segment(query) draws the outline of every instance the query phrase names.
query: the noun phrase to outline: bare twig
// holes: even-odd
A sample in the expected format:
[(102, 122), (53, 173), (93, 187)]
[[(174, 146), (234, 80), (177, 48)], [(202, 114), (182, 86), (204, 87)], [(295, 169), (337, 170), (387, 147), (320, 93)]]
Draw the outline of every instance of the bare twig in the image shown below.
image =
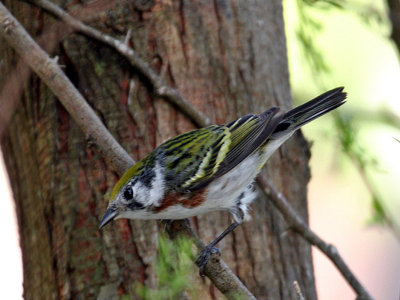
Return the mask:
[(119, 172), (122, 172), (135, 163), (133, 160), (118, 143), (104, 126), (98, 117), (87, 103), (83, 97), (67, 78), (54, 60), (49, 57), (37, 44), (13, 16), (8, 11), (0, 2), (0, 34), (7, 42), (25, 61), (39, 76), (49, 87), (62, 103), (66, 109), (88, 138), (94, 141), (99, 147), (105, 156)]
[[(180, 96), (178, 91), (169, 87), (151, 68), (148, 64), (139, 58), (135, 52), (123, 43), (88, 26), (76, 20), (59, 8), (46, 0), (23, 0), (33, 3), (58, 17), (68, 24), (68, 25), (86, 35), (101, 41), (114, 48), (128, 59), (132, 65), (140, 71), (149, 81), (153, 86), (156, 93), (159, 92), (158, 96), (163, 96), (174, 104), (191, 118), (191, 120), (200, 126), (204, 126), (211, 121), (202, 114), (194, 114), (190, 111), (196, 111), (194, 108), (187, 100)], [(309, 228), (290, 205), (286, 199), (276, 188), (272, 183), (261, 178), (259, 184), (263, 190), (268, 189), (268, 193), (275, 204), (284, 216), (287, 222), (293, 226), (294, 230), (313, 245), (320, 249), (336, 266), (358, 295), (360, 299), (372, 299), (372, 298), (350, 270), (337, 251), (335, 247), (326, 243), (315, 234)], [(164, 90), (169, 92), (163, 94)], [(166, 96), (171, 94), (172, 97)], [(183, 99), (183, 101), (178, 100)]]
[(305, 299), (302, 292), (298, 282), (295, 280), (293, 283), (293, 285), (298, 296), (298, 299), (301, 300), (305, 300)]
[[(136, 163), (111, 135), (77, 89), (73, 85), (61, 70), (55, 61), (48, 56), (33, 40), (25, 30), (19, 23), (0, 2), (0, 36), (4, 38), (11, 47), (15, 49), (18, 53), (49, 87), (58, 98), (84, 133), (97, 144), (102, 151), (103, 155), (110, 161), (120, 175), (129, 167)], [(216, 287), (230, 299), (234, 299), (234, 295), (241, 295), (243, 299), (255, 299), (244, 285), (221, 259), (210, 259), (205, 268), (205, 275), (209, 277)], [(196, 244), (199, 249), (203, 249), (204, 245), (189, 228), (186, 232), (198, 242)]]
[[(34, 0), (29, 1), (47, 10), (61, 19), (73, 28), (114, 48), (128, 59), (134, 67), (138, 69), (150, 82), (153, 86), (156, 96), (164, 97), (176, 105), (194, 121), (197, 125), (202, 126), (210, 123), (209, 119), (202, 114), (198, 113), (190, 103), (180, 95), (178, 91), (169, 87), (150, 67), (147, 63), (140, 59), (135, 52), (123, 43), (88, 26), (76, 20), (50, 2), (43, 0)], [(324, 253), (328, 256), (356, 292), (358, 295), (358, 299), (372, 299), (372, 298), (349, 269), (334, 246), (326, 243), (315, 234), (309, 228), (289, 204), (287, 200), (276, 188), (273, 184), (264, 178), (259, 178), (260, 185), (268, 190), (267, 193), (275, 204), (279, 209), (293, 229), (311, 243), (319, 248)], [(205, 270), (206, 276), (213, 276), (218, 268), (228, 274), (232, 271), (224, 265), (223, 260), (219, 260), (220, 265), (208, 264)], [(1, 22), (5, 31), (9, 32), (10, 26), (9, 21), (5, 19), (5, 23)], [(201, 248), (205, 246), (198, 239), (198, 247)], [(40, 68), (34, 70), (40, 74)], [(224, 279), (222, 285), (227, 283)], [(209, 270), (216, 267), (214, 271)], [(214, 284), (218, 286), (213, 279)], [(102, 143), (96, 142), (100, 145)]]
[[(31, 69), (26, 64), (22, 58), (18, 63), (16, 68), (7, 77), (7, 79), (0, 93), (0, 141), (8, 125), (9, 121), (11, 120), (18, 105), (23, 91), (23, 85), (29, 80), (31, 73)], [(73, 28), (65, 26), (64, 21), (59, 21), (52, 24), (44, 30), (42, 34), (36, 39), (36, 42), (46, 53), (51, 54), (63, 39), (66, 36), (75, 30)], [(90, 20), (98, 16), (91, 12), (89, 7), (78, 10), (81, 15), (81, 20)]]
[(86, 25), (80, 21), (71, 16), (59, 7), (47, 0), (22, 0), (31, 3), (45, 10), (65, 22), (69, 26), (87, 36), (102, 42), (116, 50), (128, 60), (134, 68), (138, 70), (151, 84), (156, 96), (164, 98), (175, 105), (197, 125), (203, 127), (211, 124), (210, 120), (206, 115), (199, 111), (185, 98), (175, 89), (170, 87), (151, 67), (149, 64), (139, 57), (137, 53), (131, 48), (126, 45), (126, 43)]
[(263, 190), (283, 215), (286, 221), (293, 230), (298, 233), (311, 244), (314, 245), (324, 253), (330, 259), (357, 294), (359, 299), (371, 300), (373, 299), (351, 271), (342, 258), (337, 250), (334, 246), (323, 241), (319, 236), (315, 234), (301, 218), (289, 203), (282, 193), (280, 193), (277, 189), (269, 180), (262, 176), (259, 176), (257, 180), (264, 189)]
[[(18, 107), (19, 101), (23, 92), (23, 85), (29, 80), (31, 73), (31, 69), (26, 64), (22, 58), (8, 77), (7, 75), (7, 80), (3, 86), (0, 95), (0, 141), (12, 117), (17, 107)], [(48, 53), (52, 53), (59, 42), (64, 36), (68, 34), (71, 30), (65, 27), (61, 21), (52, 25), (51, 28), (47, 28), (40, 36), (37, 40), (36, 43)]]
[[(256, 299), (225, 263), (218, 254), (212, 254), (204, 269), (204, 273), (223, 294), (229, 299), (249, 299), (254, 300)], [(193, 240), (199, 252), (205, 248), (205, 244), (200, 239), (192, 230), (189, 223), (189, 220), (185, 219), (167, 223), (166, 230), (171, 239), (175, 239), (177, 235), (184, 234)]]

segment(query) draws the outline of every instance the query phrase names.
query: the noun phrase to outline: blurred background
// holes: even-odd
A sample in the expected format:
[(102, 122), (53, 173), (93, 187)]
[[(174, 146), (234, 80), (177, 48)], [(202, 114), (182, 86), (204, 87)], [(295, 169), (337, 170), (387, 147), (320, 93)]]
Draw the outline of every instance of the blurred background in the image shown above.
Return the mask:
[[(342, 107), (336, 115), (330, 114), (304, 127), (303, 132), (312, 145), (311, 171), (312, 177), (309, 187), (310, 227), (326, 241), (335, 245), (356, 275), (376, 299), (399, 299), (400, 284), (400, 203), (399, 199), (400, 157), (400, 71), (398, 59), (399, 50), (391, 38), (391, 24), (387, 2), (379, 0), (348, 1), (332, 0), (319, 1), (293, 0), (284, 0), (284, 6), (291, 87), (295, 105), (302, 103), (327, 90), (343, 85), (348, 94), (348, 103)], [(22, 267), (14, 209), (2, 160), (0, 168), (0, 238), (2, 245), (0, 260), (0, 289), (5, 299), (22, 299)], [(332, 264), (321, 253), (314, 249), (314, 267), (319, 299), (354, 299), (355, 295)]]
[[(400, 284), (400, 235), (399, 227), (400, 203), (399, 199), (400, 157), (400, 126), (400, 72), (397, 46), (390, 37), (392, 26), (386, 1), (286, 1), (284, 3), (291, 87), (295, 103), (299, 104), (325, 90), (344, 85), (348, 95), (348, 101), (339, 111), (339, 115), (330, 114), (319, 121), (304, 127), (303, 132), (312, 145), (311, 169), (312, 177), (309, 188), (310, 227), (325, 240), (335, 245), (356, 275), (376, 299), (399, 299)], [(331, 263), (318, 250), (313, 249), (315, 275), (319, 299), (355, 299), (354, 294)]]

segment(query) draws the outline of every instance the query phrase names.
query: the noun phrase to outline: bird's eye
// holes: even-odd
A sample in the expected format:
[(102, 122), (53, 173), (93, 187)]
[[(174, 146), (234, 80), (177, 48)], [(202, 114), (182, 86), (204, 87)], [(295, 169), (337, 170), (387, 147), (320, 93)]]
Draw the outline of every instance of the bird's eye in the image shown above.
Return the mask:
[(124, 194), (123, 194), (125, 199), (127, 200), (131, 200), (133, 197), (133, 191), (131, 187), (127, 187), (124, 192)]

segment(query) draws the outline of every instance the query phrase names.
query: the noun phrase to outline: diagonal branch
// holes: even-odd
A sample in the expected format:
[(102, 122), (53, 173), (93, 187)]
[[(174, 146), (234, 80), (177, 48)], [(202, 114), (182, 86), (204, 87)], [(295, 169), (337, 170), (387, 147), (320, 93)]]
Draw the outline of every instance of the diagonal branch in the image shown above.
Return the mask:
[(124, 42), (114, 38), (91, 27), (74, 18), (59, 7), (47, 0), (22, 0), (31, 3), (45, 10), (60, 19), (73, 29), (80, 32), (85, 35), (101, 42), (113, 48), (128, 60), (134, 68), (142, 74), (150, 83), (156, 96), (164, 98), (175, 105), (197, 125), (203, 127), (211, 124), (210, 119), (205, 115), (199, 111), (185, 98), (175, 89), (166, 84), (166, 83), (151, 67), (147, 62), (140, 58), (136, 52), (131, 48), (127, 46)]
[[(61, 9), (46, 0), (22, 0), (30, 2), (46, 10), (64, 21), (70, 26), (84, 34), (107, 44), (126, 57), (135, 68), (142, 72), (152, 85), (156, 92), (160, 89), (159, 81), (163, 84), (161, 90), (173, 91), (174, 97), (170, 98), (165, 95), (165, 98), (176, 105), (179, 109), (190, 117), (192, 121), (201, 126), (209, 124), (209, 119), (202, 114), (195, 116), (188, 112), (196, 109), (186, 100), (185, 105), (180, 101), (174, 101), (175, 97), (185, 99), (180, 96), (178, 91), (169, 87), (150, 67), (149, 65), (138, 57), (134, 51), (121, 42), (90, 27), (76, 20)], [(268, 190), (267, 193), (283, 215), (288, 223), (291, 224), (294, 230), (309, 242), (314, 245), (332, 261), (346, 280), (352, 287), (360, 299), (373, 299), (347, 266), (335, 247), (325, 242), (314, 233), (310, 229), (306, 223), (300, 218), (296, 211), (292, 208), (287, 200), (272, 183), (260, 177), (258, 181), (260, 186), (264, 191)], [(191, 105), (192, 109), (187, 110)], [(211, 263), (207, 263), (207, 268), (210, 264)]]
[(283, 194), (279, 192), (272, 182), (267, 179), (263, 176), (259, 176), (257, 180), (264, 192), (271, 200), (280, 211), (291, 228), (311, 244), (315, 246), (329, 258), (358, 295), (358, 299), (367, 300), (371, 300), (373, 299), (359, 281), (346, 264), (336, 248), (332, 245), (325, 242), (309, 228), (309, 227), (301, 218), (289, 203), (289, 202)]
[[(204, 269), (204, 275), (210, 278), (215, 286), (229, 299), (235, 300), (236, 299), (242, 299), (257, 300), (251, 293), (218, 255), (213, 254)], [(176, 220), (172, 222), (166, 222), (166, 231), (171, 239), (175, 239), (179, 235), (183, 234), (193, 240), (198, 249), (204, 249), (205, 245), (193, 231), (187, 218), (183, 220)]]
[[(19, 23), (0, 2), (0, 35), (25, 61), (48, 86), (57, 97), (87, 137), (91, 139), (100, 149), (104, 157), (109, 160), (115, 169), (121, 174), (135, 162), (113, 137), (94, 112), (79, 92), (72, 84), (59, 67), (54, 59), (52, 59), (40, 48)], [(229, 299), (236, 299), (237, 295), (241, 295), (243, 299), (249, 299), (254, 300), (254, 297), (222, 260), (213, 258), (209, 260), (204, 272), (221, 292), (225, 294)], [(187, 229), (187, 233), (197, 241), (196, 244), (199, 251), (203, 249), (204, 245), (194, 234), (191, 230)]]
[[(15, 111), (18, 107), (19, 101), (23, 92), (23, 88), (32, 73), (30, 68), (26, 64), (23, 59), (20, 59), (13, 71), (6, 77), (7, 79), (0, 92), (0, 140), (1, 140)], [(72, 31), (65, 27), (61, 21), (52, 25), (51, 28), (47, 28), (39, 37), (35, 42), (48, 53), (52, 53), (59, 42), (66, 35)]]
[(99, 147), (101, 151), (112, 164), (119, 172), (123, 172), (127, 167), (134, 164), (133, 160), (118, 143), (102, 123), (98, 117), (79, 92), (67, 78), (60, 68), (55, 60), (50, 58), (29, 35), (19, 23), (0, 2), (0, 31), (1, 35), (7, 42), (25, 61), (43, 81), (47, 84), (88, 138), (94, 141)]

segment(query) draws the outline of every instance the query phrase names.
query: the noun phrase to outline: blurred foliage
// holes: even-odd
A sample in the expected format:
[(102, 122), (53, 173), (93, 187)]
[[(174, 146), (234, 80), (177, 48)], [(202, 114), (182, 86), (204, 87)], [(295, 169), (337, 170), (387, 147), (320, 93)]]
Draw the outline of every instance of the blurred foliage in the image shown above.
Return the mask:
[(381, 13), (382, 12), (373, 5), (364, 4), (354, 0), (347, 1), (341, 0), (298, 0), (297, 6), (307, 6), (313, 9), (317, 9), (325, 11), (333, 9), (342, 10), (342, 12), (349, 12), (354, 14), (359, 17), (361, 21), (370, 26), (377, 24), (382, 24), (388, 22), (387, 16)]
[[(355, 15), (372, 30), (382, 30), (383, 26), (375, 26), (378, 25), (388, 25), (389, 18), (373, 5), (369, 4), (363, 4), (354, 0), (349, 1), (333, 0), (296, 0), (296, 10), (298, 17), (297, 27), (295, 32), (296, 38), (302, 57), (305, 61), (312, 75), (314, 83), (321, 91), (328, 90), (321, 75), (330, 75), (330, 69), (324, 57), (324, 53), (318, 47), (316, 43), (316, 36), (322, 33), (324, 28), (323, 22), (316, 18), (315, 13), (318, 10), (328, 13), (329, 10), (338, 10), (342, 13), (351, 13)], [(359, 173), (372, 198), (372, 215), (368, 223), (373, 224), (385, 225), (392, 230), (396, 237), (400, 240), (400, 229), (386, 208), (378, 190), (368, 175), (372, 170), (376, 169), (378, 163), (376, 159), (369, 157), (358, 137), (351, 118), (346, 118), (337, 111), (334, 115), (335, 123), (335, 130), (344, 153), (348, 156)], [(363, 121), (386, 123), (399, 129), (400, 119), (388, 110), (381, 110), (371, 115), (365, 117)], [(388, 33), (378, 32), (388, 37)], [(359, 122), (363, 122), (362, 118)]]
[(197, 299), (194, 294), (196, 294), (194, 281), (192, 276), (196, 271), (193, 263), (194, 257), (192, 249), (193, 249), (193, 242), (187, 238), (179, 237), (175, 240), (171, 240), (165, 235), (159, 235), (158, 254), (153, 265), (154, 267), (157, 280), (157, 285), (156, 289), (151, 289), (141, 284), (136, 287), (136, 292), (139, 297), (144, 300), (171, 299), (179, 299), (183, 293), (188, 293), (192, 295), (194, 299)]
[(339, 10), (343, 13), (348, 12), (357, 16), (358, 18), (372, 29), (382, 28), (382, 26), (374, 26), (377, 25), (387, 24), (388, 20), (387, 16), (382, 14), (374, 5), (363, 5), (355, 1), (331, 0), (296, 0), (296, 6), (298, 18), (298, 22), (296, 30), (296, 36), (302, 52), (302, 57), (304, 58), (313, 74), (314, 79), (317, 85), (321, 88), (325, 88), (320, 75), (322, 73), (329, 73), (330, 69), (324, 58), (324, 53), (317, 47), (315, 36), (319, 34), (323, 31), (323, 22), (317, 19), (313, 13), (316, 11), (321, 11), (327, 12), (334, 9)]
[(320, 33), (323, 28), (322, 23), (314, 19), (308, 6), (310, 2), (321, 2), (319, 1), (312, 1), (296, 0), (296, 5), (298, 17), (298, 22), (296, 30), (296, 37), (300, 46), (300, 50), (302, 51), (302, 56), (308, 64), (313, 76), (316, 81), (318, 85), (323, 85), (318, 74), (328, 72), (329, 68), (325, 62), (323, 54), (321, 50), (316, 45), (314, 36), (319, 33)]
[(374, 185), (372, 181), (368, 176), (368, 169), (376, 168), (378, 163), (375, 158), (368, 157), (368, 154), (357, 139), (356, 133), (351, 119), (347, 119), (339, 114), (336, 114), (335, 119), (335, 124), (342, 149), (345, 154), (350, 158), (354, 165), (356, 167), (372, 198), (372, 216), (368, 223), (371, 224), (379, 224), (384, 225), (387, 221), (390, 222), (390, 218), (387, 214), (381, 198), (378, 194), (378, 190)]

